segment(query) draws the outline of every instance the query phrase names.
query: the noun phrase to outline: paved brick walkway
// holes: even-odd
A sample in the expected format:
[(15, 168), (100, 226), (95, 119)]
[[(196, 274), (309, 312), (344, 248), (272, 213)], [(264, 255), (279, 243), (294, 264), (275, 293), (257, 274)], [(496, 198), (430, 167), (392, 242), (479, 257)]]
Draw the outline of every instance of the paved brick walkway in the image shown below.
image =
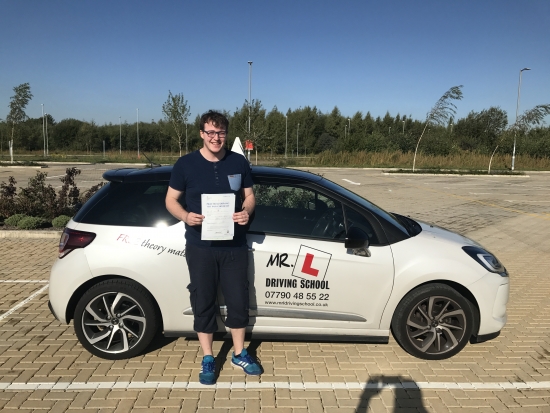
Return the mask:
[[(57, 239), (0, 238), (0, 318), (0, 373), (0, 410), (7, 412), (254, 412), (456, 412), (550, 412), (550, 282), (550, 175), (533, 175), (528, 178), (509, 178), (421, 176), (417, 177), (384, 175), (379, 171), (321, 169), (316, 172), (362, 195), (384, 208), (437, 224), (462, 233), (480, 242), (498, 256), (509, 269), (512, 283), (508, 323), (498, 338), (486, 343), (468, 346), (458, 355), (446, 361), (423, 361), (409, 356), (391, 339), (388, 345), (253, 341), (249, 345), (262, 361), (265, 372), (260, 378), (246, 378), (229, 364), (230, 343), (221, 341), (214, 343), (223, 363), (218, 388), (206, 388), (196, 384), (200, 357), (197, 341), (181, 339), (160, 339), (149, 353), (131, 360), (109, 361), (93, 357), (78, 344), (72, 326), (65, 326), (54, 320), (47, 307), (47, 282), (50, 267), (56, 258)], [(8, 315), (8, 311), (35, 294), (33, 298)]]

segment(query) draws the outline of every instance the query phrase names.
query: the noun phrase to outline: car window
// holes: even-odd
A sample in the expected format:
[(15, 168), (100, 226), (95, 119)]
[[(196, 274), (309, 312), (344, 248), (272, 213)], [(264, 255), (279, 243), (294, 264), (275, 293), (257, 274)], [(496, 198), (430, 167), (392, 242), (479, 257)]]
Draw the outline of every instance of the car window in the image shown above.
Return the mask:
[(312, 189), (298, 186), (271, 184), (254, 184), (254, 190), (256, 205), (254, 217), (250, 227), (250, 231), (257, 232), (314, 238), (341, 239), (345, 234), (345, 230), (341, 203)]
[(360, 229), (368, 235), (369, 241), (371, 245), (375, 245), (379, 244), (378, 238), (371, 224), (364, 215), (349, 207), (345, 206), (345, 210), (346, 224), (348, 230), (352, 227), (356, 227)]
[(102, 197), (92, 198), (90, 205), (86, 204), (73, 219), (77, 222), (102, 225), (136, 226), (148, 227), (172, 225), (178, 222), (165, 208), (165, 198), (168, 187), (168, 182), (161, 182), (119, 183), (111, 182), (105, 191), (101, 193)]

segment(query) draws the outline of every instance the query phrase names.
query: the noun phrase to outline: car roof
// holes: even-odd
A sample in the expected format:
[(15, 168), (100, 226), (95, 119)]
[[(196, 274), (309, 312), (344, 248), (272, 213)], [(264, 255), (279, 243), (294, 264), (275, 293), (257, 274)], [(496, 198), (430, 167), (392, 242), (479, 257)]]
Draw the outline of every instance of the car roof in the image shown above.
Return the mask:
[[(111, 182), (130, 183), (142, 182), (169, 181), (173, 166), (171, 165), (152, 168), (125, 168), (109, 170), (102, 175), (104, 179)], [(323, 179), (322, 176), (309, 172), (294, 169), (286, 168), (262, 166), (252, 166), (252, 174), (254, 178), (260, 178), (275, 179), (280, 178), (300, 181), (317, 182)]]

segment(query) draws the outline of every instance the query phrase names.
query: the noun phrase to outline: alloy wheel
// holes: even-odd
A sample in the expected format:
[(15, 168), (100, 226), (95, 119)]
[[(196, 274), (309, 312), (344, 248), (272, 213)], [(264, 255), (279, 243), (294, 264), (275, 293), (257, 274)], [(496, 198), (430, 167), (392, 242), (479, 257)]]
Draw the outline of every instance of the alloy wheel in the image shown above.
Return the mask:
[(107, 292), (96, 296), (88, 302), (82, 314), (81, 321), (82, 331), (88, 343), (103, 353), (115, 354), (128, 352), (140, 342), (146, 330), (147, 322), (144, 311), (136, 299), (127, 294), (120, 292)]
[(422, 299), (415, 304), (407, 317), (406, 326), (407, 336), (410, 342), (418, 351), (427, 355), (439, 355), (451, 351), (461, 344), (468, 327), (467, 318), (465, 311), (457, 302), (450, 298), (445, 296), (429, 296)]

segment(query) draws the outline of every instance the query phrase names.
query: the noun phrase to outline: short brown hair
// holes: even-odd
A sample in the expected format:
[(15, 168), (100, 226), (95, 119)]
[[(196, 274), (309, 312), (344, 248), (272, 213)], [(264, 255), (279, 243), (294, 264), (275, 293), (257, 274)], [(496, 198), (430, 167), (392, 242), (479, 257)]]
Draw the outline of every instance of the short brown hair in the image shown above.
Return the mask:
[(212, 123), (215, 127), (220, 128), (224, 127), (227, 132), (229, 125), (229, 121), (225, 115), (219, 112), (214, 111), (210, 110), (203, 114), (200, 119), (200, 130), (204, 132), (204, 125), (207, 123)]

